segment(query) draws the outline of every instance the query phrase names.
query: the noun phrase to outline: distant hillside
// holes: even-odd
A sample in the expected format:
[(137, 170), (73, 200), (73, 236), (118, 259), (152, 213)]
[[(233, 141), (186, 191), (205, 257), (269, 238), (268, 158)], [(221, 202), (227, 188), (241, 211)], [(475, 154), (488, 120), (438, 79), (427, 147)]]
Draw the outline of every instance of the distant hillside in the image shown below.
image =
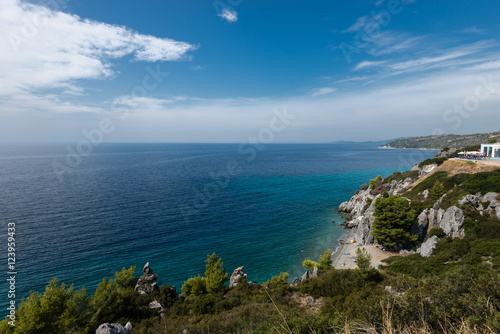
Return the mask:
[(420, 137), (396, 140), (388, 143), (384, 147), (395, 148), (427, 149), (442, 149), (446, 147), (455, 148), (460, 148), (473, 146), (485, 143), (487, 143), (489, 139), (496, 138), (500, 143), (500, 132), (494, 132), (490, 133), (463, 135), (445, 134), (443, 135)]

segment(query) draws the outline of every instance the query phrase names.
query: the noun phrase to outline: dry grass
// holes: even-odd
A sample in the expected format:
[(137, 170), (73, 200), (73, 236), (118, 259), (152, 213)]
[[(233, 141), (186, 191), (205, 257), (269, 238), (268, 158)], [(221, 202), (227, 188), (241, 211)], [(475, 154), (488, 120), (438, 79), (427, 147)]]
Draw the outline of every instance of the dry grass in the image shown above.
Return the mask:
[(465, 173), (472, 174), (480, 172), (490, 172), (500, 168), (500, 165), (490, 165), (484, 164), (479, 161), (477, 163), (473, 161), (467, 161), (456, 159), (452, 159), (445, 161), (442, 165), (437, 167), (431, 172), (434, 173), (440, 171), (444, 171), (454, 175), (454, 174)]

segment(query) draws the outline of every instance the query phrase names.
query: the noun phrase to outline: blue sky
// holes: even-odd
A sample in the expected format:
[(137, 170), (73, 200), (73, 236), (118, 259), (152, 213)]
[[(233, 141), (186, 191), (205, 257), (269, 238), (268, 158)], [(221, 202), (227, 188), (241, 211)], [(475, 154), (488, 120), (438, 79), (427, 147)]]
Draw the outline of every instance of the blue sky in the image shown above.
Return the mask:
[(420, 0), (294, 1), (223, 0), (211, 1), (188, 0), (146, 1), (42, 0), (32, 1), (2, 0), (0, 11), (0, 141), (78, 141), (84, 139), (84, 132), (98, 129), (103, 120), (112, 122), (112, 130), (105, 133), (102, 140), (113, 142), (243, 142), (267, 129), (277, 112), (293, 115), (272, 136), (272, 142), (329, 142), (339, 140), (381, 140), (398, 137), (446, 133), (474, 133), (500, 130), (500, 45), (498, 40), (500, 3), (493, 1), (424, 1)]

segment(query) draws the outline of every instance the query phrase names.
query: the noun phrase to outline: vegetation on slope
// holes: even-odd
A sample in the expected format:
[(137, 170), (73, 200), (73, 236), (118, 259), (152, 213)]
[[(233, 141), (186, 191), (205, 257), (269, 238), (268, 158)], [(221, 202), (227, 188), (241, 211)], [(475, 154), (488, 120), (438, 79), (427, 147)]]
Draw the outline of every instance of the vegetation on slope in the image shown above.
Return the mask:
[(392, 148), (402, 148), (425, 149), (442, 149), (446, 147), (455, 148), (460, 148), (478, 145), (486, 143), (490, 140), (494, 140), (500, 138), (500, 132), (495, 132), (491, 133), (487, 133), (466, 135), (445, 134), (443, 135), (429, 136), (397, 140), (385, 145)]

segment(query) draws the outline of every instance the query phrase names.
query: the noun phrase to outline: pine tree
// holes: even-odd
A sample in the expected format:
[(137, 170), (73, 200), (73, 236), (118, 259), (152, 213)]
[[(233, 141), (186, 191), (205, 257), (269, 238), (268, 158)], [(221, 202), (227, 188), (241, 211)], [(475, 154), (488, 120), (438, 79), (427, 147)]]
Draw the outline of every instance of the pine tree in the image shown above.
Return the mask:
[(439, 199), (444, 193), (444, 188), (442, 184), (437, 180), (436, 181), (431, 190), (431, 197), (432, 195), (435, 199)]
[(411, 208), (408, 200), (400, 196), (392, 195), (386, 198), (378, 197), (375, 203), (375, 210), (374, 214), (376, 218), (372, 226), (373, 230), (372, 234), (376, 240), (380, 243), (391, 247), (396, 245), (398, 242), (402, 244), (412, 244), (416, 241), (417, 236), (410, 235), (409, 231), (416, 218), (416, 214)]

